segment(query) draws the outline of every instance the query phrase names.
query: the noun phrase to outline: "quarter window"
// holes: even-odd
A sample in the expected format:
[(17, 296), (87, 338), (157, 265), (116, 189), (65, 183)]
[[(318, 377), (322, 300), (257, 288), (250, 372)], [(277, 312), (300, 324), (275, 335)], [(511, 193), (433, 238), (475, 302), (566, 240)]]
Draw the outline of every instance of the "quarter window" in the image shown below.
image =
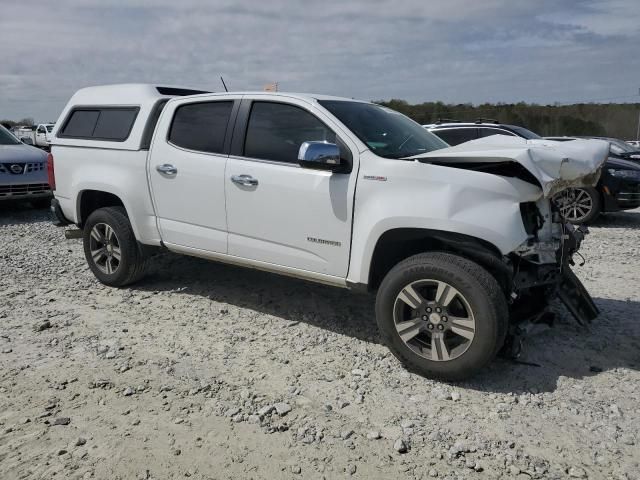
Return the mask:
[(292, 105), (269, 102), (254, 102), (252, 106), (248, 124), (244, 148), (244, 156), (248, 157), (292, 163), (297, 163), (300, 145), (307, 141), (324, 141), (332, 143), (339, 143), (336, 134), (321, 122), (318, 118), (301, 108)]
[(233, 101), (218, 101), (216, 102), (204, 102), (188, 104), (180, 106), (176, 109), (169, 134), (169, 140), (172, 144), (187, 149), (210, 153), (223, 153), (224, 141), (231, 112), (233, 105)]

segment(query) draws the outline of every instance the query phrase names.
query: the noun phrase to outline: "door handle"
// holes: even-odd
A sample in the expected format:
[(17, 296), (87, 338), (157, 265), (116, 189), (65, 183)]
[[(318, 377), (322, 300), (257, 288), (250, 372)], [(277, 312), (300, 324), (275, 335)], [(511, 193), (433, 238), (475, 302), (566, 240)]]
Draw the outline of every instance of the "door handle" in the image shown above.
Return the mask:
[(170, 164), (164, 164), (162, 165), (158, 165), (157, 164), (156, 169), (159, 173), (169, 175), (176, 175), (178, 171), (176, 167)]
[(244, 174), (242, 175), (235, 175), (231, 176), (231, 181), (239, 185), (248, 186), (257, 186), (258, 184), (258, 180), (249, 175)]

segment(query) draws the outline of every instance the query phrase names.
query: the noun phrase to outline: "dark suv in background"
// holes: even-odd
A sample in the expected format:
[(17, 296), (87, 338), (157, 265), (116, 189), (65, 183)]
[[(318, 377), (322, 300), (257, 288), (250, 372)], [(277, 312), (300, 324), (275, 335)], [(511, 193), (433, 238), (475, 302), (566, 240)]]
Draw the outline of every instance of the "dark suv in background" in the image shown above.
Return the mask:
[[(566, 220), (575, 224), (586, 224), (596, 219), (601, 213), (632, 209), (640, 207), (640, 161), (636, 161), (633, 155), (618, 156), (618, 147), (611, 139), (599, 137), (589, 137), (610, 141), (611, 145), (610, 157), (605, 164), (599, 182), (595, 187), (575, 188), (567, 189), (557, 196), (555, 200)], [(423, 126), (452, 146), (472, 140), (497, 135), (515, 136), (527, 139), (543, 139), (540, 136), (523, 127), (499, 123), (491, 120), (480, 119), (476, 122), (443, 121)], [(546, 137), (547, 140), (560, 141), (574, 140), (579, 137)]]
[(49, 206), (52, 196), (52, 192), (48, 183), (47, 162), (47, 155), (44, 151), (29, 145), (24, 144), (0, 124), (0, 203), (7, 201), (28, 201), (36, 208), (44, 208)]
[(491, 136), (496, 134), (521, 137), (527, 139), (540, 139), (541, 137), (535, 133), (525, 128), (518, 126), (498, 123), (497, 121), (484, 119), (480, 119), (475, 122), (463, 122), (444, 120), (438, 122), (434, 124), (422, 125), (427, 129), (438, 136), (450, 145), (454, 146), (468, 141)]

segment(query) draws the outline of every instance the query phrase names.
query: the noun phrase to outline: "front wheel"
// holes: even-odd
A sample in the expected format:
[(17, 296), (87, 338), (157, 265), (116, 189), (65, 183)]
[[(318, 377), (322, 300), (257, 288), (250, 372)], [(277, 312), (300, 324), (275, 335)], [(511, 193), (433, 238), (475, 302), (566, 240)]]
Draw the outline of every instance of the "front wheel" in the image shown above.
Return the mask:
[(120, 207), (108, 207), (96, 210), (89, 217), (84, 225), (83, 236), (83, 243), (86, 260), (92, 272), (101, 283), (111, 286), (120, 287), (133, 283), (141, 278), (144, 274), (146, 263), (146, 257), (136, 240), (134, 233), (124, 208)]
[(376, 319), (383, 340), (395, 356), (408, 368), (427, 377), (451, 381), (457, 381), (470, 377), (489, 363), (503, 345), (507, 329), (508, 311), (505, 297), (495, 278), (477, 264), (459, 256), (446, 253), (423, 253), (409, 258), (396, 265), (385, 277), (378, 291), (376, 302)]

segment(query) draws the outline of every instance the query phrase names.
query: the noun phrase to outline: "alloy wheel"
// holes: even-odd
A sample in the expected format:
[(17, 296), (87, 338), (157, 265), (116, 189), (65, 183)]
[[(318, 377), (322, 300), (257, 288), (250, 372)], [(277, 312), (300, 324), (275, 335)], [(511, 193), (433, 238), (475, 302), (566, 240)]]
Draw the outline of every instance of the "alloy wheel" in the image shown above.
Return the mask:
[(112, 274), (116, 272), (121, 263), (121, 250), (118, 238), (114, 230), (110, 226), (105, 223), (96, 223), (93, 227), (90, 233), (90, 244), (89, 244), (91, 256), (96, 267), (102, 272), (106, 274)]
[(589, 216), (594, 206), (593, 198), (591, 196), (588, 191), (580, 188), (570, 188), (561, 193), (557, 199), (557, 203), (561, 213), (564, 218), (571, 222), (579, 223)]
[(398, 334), (407, 347), (422, 357), (434, 361), (448, 361), (457, 358), (466, 352), (475, 337), (476, 327), (475, 317), (468, 301), (458, 290), (446, 282), (430, 279), (426, 279), (413, 282), (407, 285), (398, 293), (394, 305), (394, 324)]

